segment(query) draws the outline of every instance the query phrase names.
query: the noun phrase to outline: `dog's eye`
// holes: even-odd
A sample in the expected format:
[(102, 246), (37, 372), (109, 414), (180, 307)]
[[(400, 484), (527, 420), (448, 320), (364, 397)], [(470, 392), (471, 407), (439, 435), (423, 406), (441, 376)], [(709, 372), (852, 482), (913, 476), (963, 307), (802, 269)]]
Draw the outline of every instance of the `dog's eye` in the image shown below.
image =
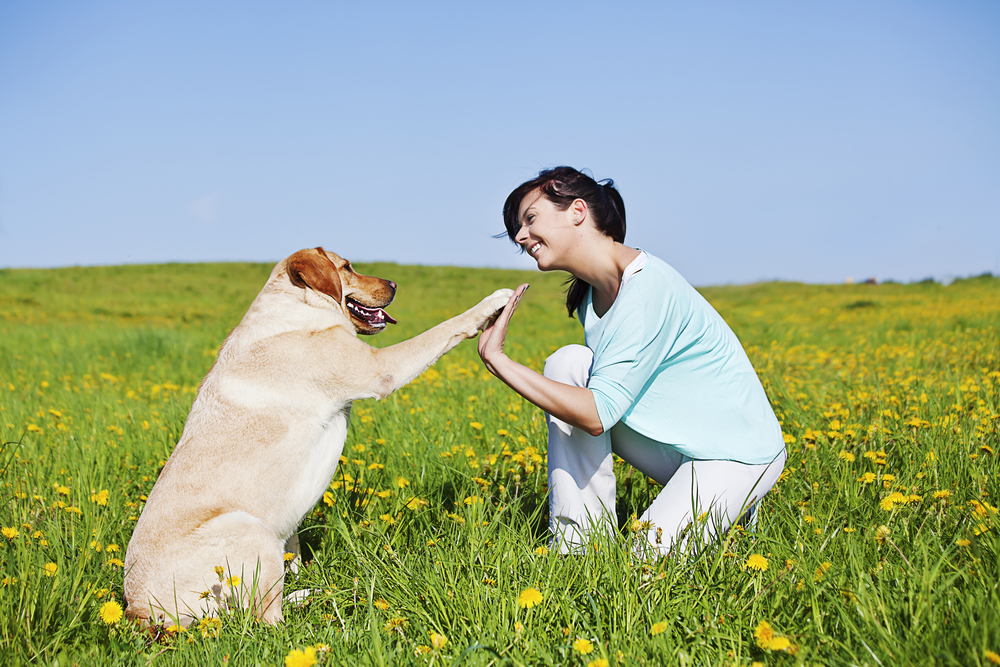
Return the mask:
[(353, 272), (353, 268), (350, 263), (351, 262), (346, 262), (342, 268), (348, 271)]

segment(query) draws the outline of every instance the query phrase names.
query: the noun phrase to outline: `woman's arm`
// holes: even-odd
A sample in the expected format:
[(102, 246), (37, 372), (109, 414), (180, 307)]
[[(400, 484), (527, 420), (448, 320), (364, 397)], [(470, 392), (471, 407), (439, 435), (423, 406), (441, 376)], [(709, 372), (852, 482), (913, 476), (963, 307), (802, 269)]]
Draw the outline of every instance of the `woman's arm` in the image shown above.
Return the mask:
[(602, 434), (603, 430), (592, 392), (588, 388), (569, 385), (549, 379), (529, 368), (510, 359), (503, 350), (508, 323), (528, 285), (524, 284), (519, 287), (495, 322), (485, 328), (478, 341), (479, 353), (489, 371), (526, 399), (549, 414), (594, 436)]

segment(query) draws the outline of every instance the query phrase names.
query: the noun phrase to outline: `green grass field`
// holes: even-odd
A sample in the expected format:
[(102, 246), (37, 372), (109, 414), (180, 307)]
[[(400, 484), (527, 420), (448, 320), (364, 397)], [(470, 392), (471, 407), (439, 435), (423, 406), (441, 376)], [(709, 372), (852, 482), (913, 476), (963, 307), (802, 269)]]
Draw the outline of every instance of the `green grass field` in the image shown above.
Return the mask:
[[(764, 503), (756, 532), (731, 531), (716, 548), (645, 562), (630, 555), (631, 519), (655, 497), (657, 486), (619, 461), (619, 538), (598, 543), (585, 555), (562, 558), (546, 551), (545, 416), (486, 373), (471, 341), (462, 344), (419, 379), (385, 400), (357, 402), (342, 463), (328, 495), (303, 522), (304, 565), (285, 590), (315, 589), (303, 607), (285, 606), (285, 624), (267, 628), (238, 610), (155, 640), (111, 614), (121, 600), (123, 554), (146, 497), (180, 433), (196, 391), (226, 333), (235, 326), (270, 272), (270, 264), (204, 264), (0, 271), (0, 424), (3, 503), (0, 507), (0, 664), (29, 664), (354, 665), (594, 665), (993, 664), (1000, 653), (1000, 523), (997, 519), (1000, 374), (1000, 279), (985, 277), (942, 284), (824, 286), (774, 283), (701, 290), (740, 336), (782, 423), (790, 455), (785, 475)], [(391, 311), (400, 324), (368, 342), (381, 347), (411, 336), (474, 304), (497, 288), (533, 283), (510, 327), (508, 353), (537, 370), (558, 346), (582, 341), (582, 331), (561, 306), (562, 275), (380, 264), (357, 267), (363, 272), (396, 280), (402, 286)], [(542, 601), (528, 609), (517, 604), (524, 590), (537, 589)]]

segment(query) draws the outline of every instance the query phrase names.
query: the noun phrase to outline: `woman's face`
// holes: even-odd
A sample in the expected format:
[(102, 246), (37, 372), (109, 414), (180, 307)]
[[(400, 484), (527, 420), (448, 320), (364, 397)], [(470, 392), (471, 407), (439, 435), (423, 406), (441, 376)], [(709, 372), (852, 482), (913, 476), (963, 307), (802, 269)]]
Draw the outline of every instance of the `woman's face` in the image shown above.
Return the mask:
[[(537, 189), (525, 195), (519, 207), (518, 218), (520, 228), (515, 237), (515, 242), (522, 246), (535, 259), (539, 269), (543, 271), (561, 269), (572, 271), (572, 267), (567, 266), (570, 252), (579, 242), (578, 221), (582, 219), (578, 206), (571, 205), (567, 210), (561, 211)], [(584, 208), (583, 216), (587, 215)], [(582, 203), (582, 199), (575, 203)]]

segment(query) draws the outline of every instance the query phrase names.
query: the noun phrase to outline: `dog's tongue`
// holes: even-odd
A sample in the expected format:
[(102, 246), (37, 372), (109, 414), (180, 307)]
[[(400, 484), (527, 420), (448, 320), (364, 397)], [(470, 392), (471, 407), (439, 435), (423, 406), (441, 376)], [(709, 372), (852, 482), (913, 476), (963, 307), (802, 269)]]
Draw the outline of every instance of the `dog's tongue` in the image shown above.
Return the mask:
[(383, 309), (377, 309), (380, 311), (387, 323), (394, 324), (398, 322)]

